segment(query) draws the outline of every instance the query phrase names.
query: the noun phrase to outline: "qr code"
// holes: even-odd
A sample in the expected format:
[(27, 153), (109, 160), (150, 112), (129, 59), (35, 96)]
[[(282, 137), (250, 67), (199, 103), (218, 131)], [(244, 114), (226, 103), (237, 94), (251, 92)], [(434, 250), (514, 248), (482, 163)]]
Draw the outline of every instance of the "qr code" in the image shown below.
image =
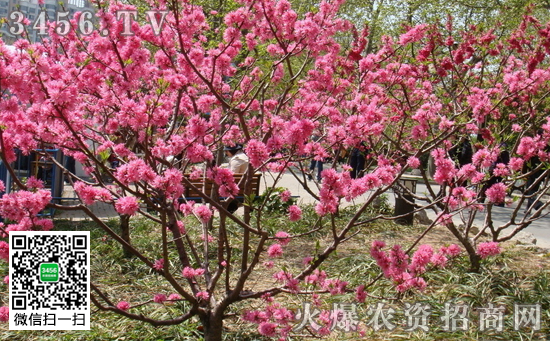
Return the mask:
[(89, 330), (89, 232), (10, 232), (10, 330)]

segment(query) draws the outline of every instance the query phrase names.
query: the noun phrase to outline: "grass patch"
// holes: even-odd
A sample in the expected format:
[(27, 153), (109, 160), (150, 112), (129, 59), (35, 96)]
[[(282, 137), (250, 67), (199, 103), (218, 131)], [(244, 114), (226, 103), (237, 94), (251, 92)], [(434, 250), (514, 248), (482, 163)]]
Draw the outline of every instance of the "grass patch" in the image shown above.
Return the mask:
[[(521, 249), (508, 245), (502, 254), (484, 261), (482, 273), (468, 273), (469, 265), (466, 256), (456, 259), (451, 268), (429, 271), (424, 277), (428, 285), (425, 291), (399, 295), (386, 278), (379, 279), (376, 285), (367, 289), (370, 296), (365, 303), (356, 305), (358, 319), (365, 335), (335, 331), (324, 339), (331, 340), (547, 340), (550, 305), (550, 281), (549, 258), (531, 250)], [(151, 300), (156, 293), (172, 294), (174, 290), (155, 272), (136, 258), (125, 258), (119, 244), (93, 223), (88, 221), (75, 222), (57, 219), (55, 226), (57, 231), (76, 231), (85, 230), (91, 232), (91, 280), (116, 302), (125, 300), (134, 304)], [(8, 331), (6, 323), (0, 331), (0, 340), (201, 340), (199, 321), (194, 319), (176, 326), (156, 327), (111, 313), (99, 311), (92, 306), (91, 331)], [(420, 226), (400, 226), (384, 220), (359, 226), (352, 231), (358, 234), (339, 248), (321, 268), (331, 277), (349, 282), (348, 288), (372, 282), (379, 276), (380, 270), (369, 254), (370, 245), (374, 239), (384, 240), (388, 246), (398, 243), (407, 248), (424, 229)], [(258, 290), (274, 285), (273, 273), (282, 269), (295, 274), (303, 269), (302, 258), (320, 251), (330, 244), (331, 228), (328, 220), (323, 219), (318, 231), (288, 245), (283, 256), (271, 270), (260, 266), (252, 277), (245, 290)], [(142, 219), (131, 219), (132, 244), (152, 261), (161, 258), (161, 227)], [(225, 340), (266, 340), (258, 334), (256, 326), (241, 321), (238, 317), (244, 310), (260, 309), (265, 304), (259, 300), (238, 303), (228, 308), (227, 314), (234, 317), (227, 318)], [(289, 222), (283, 213), (263, 213), (261, 226), (271, 233), (284, 230), (291, 234), (305, 233), (318, 222), (312, 206), (302, 207), (303, 219), (297, 222)], [(541, 304), (541, 329), (537, 331), (528, 328), (514, 330), (513, 318), (514, 304)], [(470, 307), (468, 331), (443, 331), (445, 303), (462, 304)], [(403, 313), (407, 305), (419, 302), (430, 307), (429, 331), (406, 331), (404, 323), (408, 317)], [(503, 331), (479, 331), (479, 312), (472, 308), (488, 307), (488, 303), (505, 308)], [(131, 310), (155, 318), (174, 318), (187, 310), (186, 303), (170, 304), (148, 304)], [(369, 322), (375, 308), (380, 301), (395, 310), (393, 318), (395, 329), (391, 331), (384, 328), (375, 331)], [(353, 292), (335, 296), (321, 295), (321, 309), (330, 310), (334, 304), (355, 302)], [(312, 299), (308, 296), (277, 296), (276, 301), (295, 312)], [(229, 237), (234, 246), (231, 257), (239, 257), (242, 251), (238, 246), (241, 239), (241, 228), (228, 220)], [(444, 229), (434, 229), (425, 239), (435, 247), (454, 241)], [(356, 211), (356, 207), (341, 209), (335, 223), (338, 230), (342, 228)], [(192, 219), (186, 219), (185, 226), (191, 238), (199, 238), (202, 233), (201, 226)], [(377, 210), (369, 209), (361, 215), (360, 221), (377, 214)], [(108, 226), (119, 234), (118, 221), (114, 219), (107, 222)], [(172, 264), (175, 276), (183, 282), (177, 264)], [(8, 300), (7, 290), (3, 290), (0, 299), (4, 305)], [(216, 243), (212, 243), (210, 251), (212, 258), (216, 253)], [(0, 270), (7, 273), (7, 264), (1, 263)], [(175, 249), (169, 248), (170, 255), (175, 258)], [(310, 339), (299, 335), (292, 340)], [(385, 209), (383, 204), (378, 210)]]

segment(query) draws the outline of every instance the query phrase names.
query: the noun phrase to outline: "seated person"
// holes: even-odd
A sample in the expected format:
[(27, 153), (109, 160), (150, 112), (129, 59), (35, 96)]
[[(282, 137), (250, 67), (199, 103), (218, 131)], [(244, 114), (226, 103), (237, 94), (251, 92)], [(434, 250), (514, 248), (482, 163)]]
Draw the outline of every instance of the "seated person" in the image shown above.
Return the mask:
[[(224, 149), (225, 153), (229, 160), (228, 168), (235, 174), (245, 174), (248, 168), (249, 160), (248, 156), (243, 152), (243, 145), (238, 144), (234, 146), (225, 146)], [(243, 202), (243, 199), (234, 199), (229, 202), (227, 209), (230, 213), (234, 213), (238, 208), (239, 204)]]
[(235, 174), (242, 174), (246, 172), (248, 168), (249, 160), (248, 156), (243, 152), (243, 146), (240, 144), (233, 146), (225, 146), (224, 149), (225, 153), (229, 160), (229, 169)]

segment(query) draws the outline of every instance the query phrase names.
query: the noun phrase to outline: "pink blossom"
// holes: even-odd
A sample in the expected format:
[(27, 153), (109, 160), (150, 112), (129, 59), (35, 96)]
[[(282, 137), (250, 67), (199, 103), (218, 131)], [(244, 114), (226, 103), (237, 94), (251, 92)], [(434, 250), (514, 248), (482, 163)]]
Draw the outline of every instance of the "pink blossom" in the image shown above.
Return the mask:
[(191, 278), (195, 276), (199, 276), (204, 274), (205, 270), (201, 268), (196, 269), (189, 267), (185, 267), (182, 271), (182, 275), (186, 278)]
[(537, 138), (527, 137), (523, 137), (520, 141), (517, 150), (517, 154), (521, 155), (527, 160), (531, 158), (537, 154), (539, 150), (544, 150), (545, 143)]
[(459, 246), (455, 244), (452, 244), (447, 247), (442, 247), (440, 250), (440, 252), (451, 257), (455, 257), (459, 255), (462, 251), (460, 247)]
[(139, 203), (136, 197), (128, 196), (126, 197), (122, 197), (117, 200), (115, 204), (115, 207), (116, 211), (120, 214), (133, 216), (139, 209)]
[(185, 226), (183, 221), (177, 221), (177, 224), (180, 234), (185, 235), (186, 233)]
[(273, 337), (277, 335), (276, 330), (276, 324), (269, 322), (261, 322), (258, 327), (258, 332), (262, 335), (270, 337)]
[(500, 254), (501, 250), (499, 244), (496, 242), (486, 242), (478, 244), (476, 254), (480, 256), (483, 259), (488, 257), (489, 256), (497, 255)]
[(174, 294), (170, 294), (168, 298), (169, 301), (174, 301), (181, 300), (181, 296), (178, 294), (172, 293)]
[(133, 182), (146, 181), (152, 183), (156, 178), (156, 174), (149, 165), (147, 165), (143, 159), (137, 159), (129, 162), (117, 168), (115, 175), (119, 181), (125, 185), (127, 185)]
[(250, 164), (255, 168), (259, 167), (269, 159), (269, 153), (267, 148), (265, 144), (258, 140), (253, 139), (249, 140), (245, 149), (246, 154), (249, 158)]
[(394, 245), (390, 251), (389, 256), (390, 263), (390, 267), (389, 271), (392, 276), (403, 272), (407, 270), (409, 257), (402, 249), (400, 245)]
[(7, 194), (4, 194), (0, 200), (0, 215), (8, 219), (15, 221), (20, 221), (25, 217), (34, 216), (44, 209), (51, 199), (51, 195), (49, 191), (43, 190), (39, 190), (35, 192), (21, 190)]
[(238, 194), (239, 188), (235, 182), (235, 179), (231, 170), (226, 168), (215, 168), (213, 172), (214, 181), (219, 187), (219, 192), (220, 196), (225, 197), (233, 197)]
[(437, 218), (437, 221), (443, 225), (446, 225), (452, 223), (452, 215), (450, 214), (441, 213)]
[(3, 181), (1, 179), (0, 182), (0, 193), (3, 192), (5, 192), (5, 185)]
[(9, 284), (9, 275), (6, 275), (3, 280), (3, 281), (5, 284)]
[(384, 246), (385, 248), (385, 243), (381, 241), (373, 241), (372, 244), (370, 251), (371, 256), (374, 258), (377, 263), (377, 264), (381, 269), (386, 277), (390, 277), (390, 261), (385, 252), (381, 250)]
[(494, 184), (488, 189), (485, 192), (489, 202), (498, 204), (500, 203), (504, 203), (506, 196), (506, 189), (507, 189), (505, 184), (501, 182)]
[(438, 253), (440, 252), (433, 254), (430, 261), (433, 265), (440, 268), (444, 268), (446, 265), (448, 260), (446, 256), (442, 253)]
[(417, 169), (420, 165), (420, 160), (416, 157), (412, 156), (407, 159), (407, 165), (412, 168), (415, 169)]
[(281, 245), (279, 244), (273, 244), (268, 248), (267, 252), (269, 256), (273, 258), (278, 257), (279, 257), (283, 254), (283, 250)]
[(364, 291), (365, 285), (361, 285), (356, 288), (355, 297), (356, 300), (361, 303), (364, 303), (367, 296), (367, 293)]
[(201, 291), (196, 294), (197, 299), (200, 299), (205, 301), (209, 299), (209, 293), (205, 291)]
[(413, 255), (411, 262), (409, 266), (409, 270), (412, 274), (417, 275), (425, 272), (425, 268), (431, 260), (433, 255), (433, 248), (429, 245), (421, 245), (418, 249)]
[(214, 237), (213, 237), (209, 234), (205, 235), (203, 234), (199, 237), (201, 237), (201, 240), (205, 241), (205, 240), (209, 242), (210, 243), (214, 241), (215, 240)]
[[(44, 184), (42, 180), (37, 179), (33, 176), (29, 177), (27, 180), (26, 186), (27, 185), (29, 189), (42, 189), (44, 188)], [(0, 187), (0, 192), (3, 192), (4, 190), (3, 191)]]
[(305, 257), (304, 257), (302, 261), (302, 264), (305, 266), (309, 265), (313, 259), (313, 257), (309, 256)]
[(291, 205), (288, 209), (289, 213), (289, 220), (292, 221), (297, 221), (301, 219), (302, 213), (302, 212), (299, 206), (295, 205)]
[(286, 190), (280, 193), (280, 197), (282, 202), (287, 202), (291, 197), (291, 192), (288, 190)]
[(9, 260), (9, 244), (4, 241), (0, 241), (0, 259), (7, 261)]
[(493, 175), (499, 177), (505, 177), (509, 175), (510, 173), (510, 172), (506, 165), (502, 163), (498, 163), (494, 169), (493, 170)]
[(117, 304), (117, 308), (124, 311), (127, 311), (130, 307), (129, 303), (125, 301), (121, 301)]
[(9, 321), (9, 309), (7, 306), (3, 306), (1, 307), (0, 308), (0, 322), (5, 322)]
[(164, 303), (167, 299), (166, 295), (164, 294), (156, 294), (153, 299), (154, 302), (156, 303), (160, 303), (160, 304)]
[(518, 171), (522, 170), (524, 162), (525, 161), (521, 158), (520, 158), (515, 157), (511, 158), (508, 164), (509, 168), (513, 171)]
[(278, 241), (281, 245), (281, 246), (285, 246), (289, 244), (291, 240), (291, 239), (287, 237), (291, 236), (287, 233), (283, 231), (278, 231), (275, 235), (275, 237), (279, 238)]
[(179, 210), (186, 216), (190, 215), (193, 211), (193, 209), (195, 202), (191, 201), (192, 202), (185, 203), (180, 205)]
[(326, 272), (323, 270), (316, 269), (312, 274), (305, 277), (304, 282), (308, 284), (319, 285), (323, 285), (327, 277)]
[(204, 223), (208, 222), (212, 217), (212, 211), (205, 205), (198, 205), (194, 207), (194, 212), (197, 216), (200, 221)]
[(161, 259), (156, 260), (153, 266), (154, 269), (158, 271), (160, 271), (164, 269), (164, 259), (161, 258)]
[(427, 24), (423, 24), (412, 28), (407, 32), (401, 35), (400, 37), (399, 44), (401, 45), (405, 45), (409, 43), (418, 41), (423, 38), (428, 26)]
[(328, 279), (324, 281), (323, 285), (323, 289), (328, 290), (331, 295), (343, 294), (345, 293), (348, 282), (339, 280), (340, 279)]

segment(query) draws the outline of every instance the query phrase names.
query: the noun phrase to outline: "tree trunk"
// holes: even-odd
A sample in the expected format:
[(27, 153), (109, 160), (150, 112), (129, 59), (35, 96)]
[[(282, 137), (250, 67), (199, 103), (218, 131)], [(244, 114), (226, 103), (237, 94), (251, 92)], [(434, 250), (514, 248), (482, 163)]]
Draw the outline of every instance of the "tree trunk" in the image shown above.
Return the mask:
[(475, 253), (469, 252), (470, 266), (470, 272), (480, 273), (480, 256)]
[[(130, 220), (130, 216), (128, 215), (121, 215), (120, 218), (121, 238), (129, 244), (130, 244), (130, 226), (129, 224)], [(129, 258), (133, 256), (132, 252), (125, 246), (123, 244), (123, 251), (124, 257)]]
[(222, 341), (223, 323), (222, 314), (217, 314), (209, 313), (205, 316), (201, 316), (201, 321), (204, 328), (204, 341)]

